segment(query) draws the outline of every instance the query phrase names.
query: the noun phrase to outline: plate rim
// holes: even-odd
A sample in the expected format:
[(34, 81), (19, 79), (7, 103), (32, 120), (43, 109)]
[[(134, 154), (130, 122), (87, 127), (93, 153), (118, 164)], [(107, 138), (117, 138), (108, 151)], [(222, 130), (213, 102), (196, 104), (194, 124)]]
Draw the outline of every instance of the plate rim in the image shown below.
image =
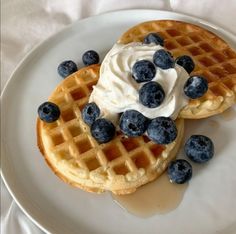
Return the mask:
[[(111, 16), (115, 14), (128, 14), (129, 12), (132, 14), (135, 12), (140, 13), (151, 12), (160, 13), (166, 14), (165, 18), (170, 17), (170, 20), (175, 18), (178, 20), (191, 23), (198, 25), (202, 27), (209, 27), (206, 29), (210, 30), (217, 31), (236, 42), (236, 35), (233, 33), (215, 24), (197, 17), (182, 13), (175, 12), (166, 10), (162, 10), (148, 9), (142, 8), (144, 9), (127, 9), (115, 11), (112, 11), (91, 16), (81, 19), (79, 19), (68, 25), (67, 25), (57, 32), (39, 43), (33, 46), (24, 56), (17, 65), (4, 85), (3, 89), (1, 92), (1, 101), (3, 105), (7, 104), (5, 98), (7, 95), (8, 90), (11, 84), (14, 83), (18, 76), (17, 75), (19, 69), (29, 60), (31, 56), (47, 43), (54, 40), (56, 38), (73, 28), (76, 24), (81, 23), (98, 18), (107, 16), (107, 17)], [(27, 217), (41, 230), (46, 233), (50, 233), (50, 230), (47, 230), (40, 221), (33, 217), (31, 210), (24, 207), (23, 203), (19, 197), (14, 193), (9, 183), (6, 175), (4, 175), (4, 167), (1, 159), (1, 170), (0, 174), (3, 182), (11, 196), (18, 206)], [(5, 157), (6, 153), (3, 146), (1, 149), (1, 156)], [(4, 142), (4, 135), (2, 135), (1, 140), (1, 147)], [(2, 120), (1, 123), (1, 134), (3, 133), (2, 126)], [(4, 115), (1, 111), (1, 121)], [(178, 19), (176, 18), (183, 17), (183, 19)]]

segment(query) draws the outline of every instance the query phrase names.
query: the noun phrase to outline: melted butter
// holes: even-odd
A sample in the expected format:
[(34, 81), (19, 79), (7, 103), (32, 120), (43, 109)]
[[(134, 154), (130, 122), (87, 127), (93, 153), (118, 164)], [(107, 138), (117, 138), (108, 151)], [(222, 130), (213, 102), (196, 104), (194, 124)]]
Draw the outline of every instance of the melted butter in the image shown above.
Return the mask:
[(182, 200), (188, 184), (174, 184), (170, 183), (169, 179), (166, 173), (165, 173), (153, 182), (147, 184), (137, 189), (135, 193), (127, 195), (111, 195), (116, 203), (128, 212), (134, 215), (145, 218), (152, 216), (156, 214), (164, 214), (170, 212), (178, 207)]

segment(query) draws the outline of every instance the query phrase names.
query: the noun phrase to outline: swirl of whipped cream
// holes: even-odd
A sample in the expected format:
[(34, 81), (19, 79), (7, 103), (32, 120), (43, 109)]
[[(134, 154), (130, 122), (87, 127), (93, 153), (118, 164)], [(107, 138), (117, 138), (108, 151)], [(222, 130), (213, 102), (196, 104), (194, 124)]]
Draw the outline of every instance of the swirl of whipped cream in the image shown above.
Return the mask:
[(146, 83), (137, 83), (132, 77), (131, 71), (134, 64), (136, 62), (144, 59), (152, 62), (154, 53), (158, 50), (163, 49), (163, 46), (152, 44), (145, 44), (138, 42), (133, 42), (128, 44), (115, 44), (103, 60), (100, 71), (100, 77), (97, 84), (93, 88), (89, 102), (95, 102), (101, 110), (101, 116), (109, 119), (115, 123), (118, 121), (119, 114), (127, 110), (133, 109), (138, 111), (147, 117), (152, 119), (161, 116), (170, 117), (174, 119), (178, 116), (179, 110), (188, 103), (188, 98), (184, 95), (183, 88), (184, 84), (189, 76), (185, 69), (178, 65), (171, 69), (164, 70), (157, 67), (155, 76), (152, 81), (155, 81), (161, 84), (165, 92), (165, 98), (162, 104), (155, 108), (149, 108), (144, 106), (139, 100), (139, 89)]

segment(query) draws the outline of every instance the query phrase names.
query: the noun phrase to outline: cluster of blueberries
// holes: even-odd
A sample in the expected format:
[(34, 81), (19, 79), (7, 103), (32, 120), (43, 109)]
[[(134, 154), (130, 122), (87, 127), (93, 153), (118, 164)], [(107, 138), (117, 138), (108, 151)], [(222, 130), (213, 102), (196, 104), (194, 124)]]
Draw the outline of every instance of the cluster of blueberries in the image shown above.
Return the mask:
[[(133, 65), (131, 73), (134, 80), (139, 83), (146, 82), (139, 90), (139, 101), (145, 106), (149, 108), (155, 108), (162, 104), (165, 97), (165, 93), (161, 85), (157, 82), (151, 81), (155, 76), (156, 72), (156, 67), (163, 69), (173, 68), (177, 64), (183, 67), (188, 73), (192, 72), (195, 66), (193, 60), (187, 55), (181, 56), (174, 60), (173, 56), (167, 50), (161, 49), (154, 53), (153, 62), (146, 60), (139, 60)], [(149, 119), (139, 112), (135, 110), (127, 110), (120, 115), (119, 127), (126, 136), (133, 137), (141, 136), (146, 132), (148, 137), (154, 142), (158, 144), (168, 144), (174, 141), (177, 136), (177, 129), (173, 120), (168, 117), (158, 117), (153, 119)], [(100, 114), (100, 108), (93, 102), (86, 104), (82, 111), (82, 117), (85, 123), (90, 126), (92, 136), (100, 143), (106, 143), (115, 137), (116, 128), (110, 120), (103, 118), (99, 118)], [(195, 162), (202, 163), (207, 161), (213, 157), (214, 151), (214, 146), (212, 142), (208, 137), (200, 135), (192, 135), (185, 144), (185, 152), (188, 157)], [(171, 162), (168, 168), (168, 173), (170, 180), (176, 183), (183, 183), (189, 180), (192, 176), (192, 168), (190, 163), (182, 159)], [(186, 96), (193, 99), (198, 98), (205, 94), (208, 88), (208, 84), (205, 78), (197, 75), (189, 77), (184, 86), (184, 92)], [(60, 108), (55, 104), (50, 102), (46, 102), (38, 107), (38, 113), (41, 120), (50, 123), (56, 121), (60, 115)], [(78, 70), (77, 66), (72, 60), (68, 60), (61, 63), (58, 67), (58, 73), (64, 78)], [(93, 50), (89, 50), (83, 54), (82, 59), (85, 66), (99, 63), (99, 56), (97, 52)], [(144, 44), (154, 43), (163, 46), (164, 42), (161, 36), (155, 33), (149, 33), (144, 39)]]
[[(138, 83), (146, 82), (138, 91), (140, 103), (149, 108), (155, 108), (161, 105), (165, 98), (165, 92), (161, 85), (157, 81), (152, 81), (156, 74), (156, 68), (166, 69), (173, 68), (177, 64), (183, 67), (188, 73), (192, 72), (195, 66), (193, 60), (188, 55), (180, 56), (175, 61), (170, 52), (169, 52), (164, 49), (160, 49), (155, 52), (153, 56), (153, 61), (145, 60), (140, 60), (134, 63), (133, 67), (131, 69), (132, 78)], [(149, 138), (156, 143), (161, 144), (168, 144), (174, 141), (177, 135), (177, 130), (174, 121), (168, 117), (158, 117), (154, 119), (148, 119), (141, 113), (135, 110), (127, 110), (121, 114), (120, 118), (119, 127), (124, 134), (130, 137), (135, 137), (143, 135), (146, 131)], [(115, 127), (112, 122), (104, 118), (99, 118), (100, 112), (99, 107), (94, 103), (88, 103), (82, 111), (83, 120), (91, 127), (91, 132), (94, 138), (100, 143), (104, 143), (109, 141), (115, 136)], [(193, 99), (201, 97), (208, 90), (208, 84), (206, 78), (199, 76), (190, 76), (184, 86), (184, 93), (189, 97)], [(155, 33), (149, 33), (144, 39), (144, 44), (152, 43), (164, 46), (164, 41), (161, 36)]]

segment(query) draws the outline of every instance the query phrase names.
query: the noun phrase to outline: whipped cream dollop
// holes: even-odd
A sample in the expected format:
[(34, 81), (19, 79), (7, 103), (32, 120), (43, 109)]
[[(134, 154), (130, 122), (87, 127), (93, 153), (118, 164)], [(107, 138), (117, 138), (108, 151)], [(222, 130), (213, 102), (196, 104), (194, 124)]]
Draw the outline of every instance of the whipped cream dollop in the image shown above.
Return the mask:
[(170, 117), (174, 119), (178, 116), (179, 110), (189, 102), (183, 91), (183, 87), (189, 76), (185, 69), (178, 65), (177, 64), (172, 68), (164, 70), (156, 67), (156, 74), (152, 81), (155, 81), (162, 85), (165, 92), (165, 98), (161, 105), (155, 108), (149, 108), (143, 105), (139, 100), (139, 89), (147, 82), (141, 83), (137, 83), (132, 77), (131, 71), (134, 64), (136, 62), (144, 59), (153, 62), (153, 55), (158, 50), (163, 49), (163, 47), (152, 43), (150, 44), (145, 44), (138, 42), (134, 42), (127, 44), (115, 44), (103, 60), (100, 70), (100, 77), (97, 84), (93, 88), (89, 102), (95, 102), (101, 110), (101, 116), (110, 120), (115, 123), (116, 123), (119, 117), (119, 114), (127, 110), (133, 109), (139, 111), (145, 116), (152, 119), (161, 116)]

